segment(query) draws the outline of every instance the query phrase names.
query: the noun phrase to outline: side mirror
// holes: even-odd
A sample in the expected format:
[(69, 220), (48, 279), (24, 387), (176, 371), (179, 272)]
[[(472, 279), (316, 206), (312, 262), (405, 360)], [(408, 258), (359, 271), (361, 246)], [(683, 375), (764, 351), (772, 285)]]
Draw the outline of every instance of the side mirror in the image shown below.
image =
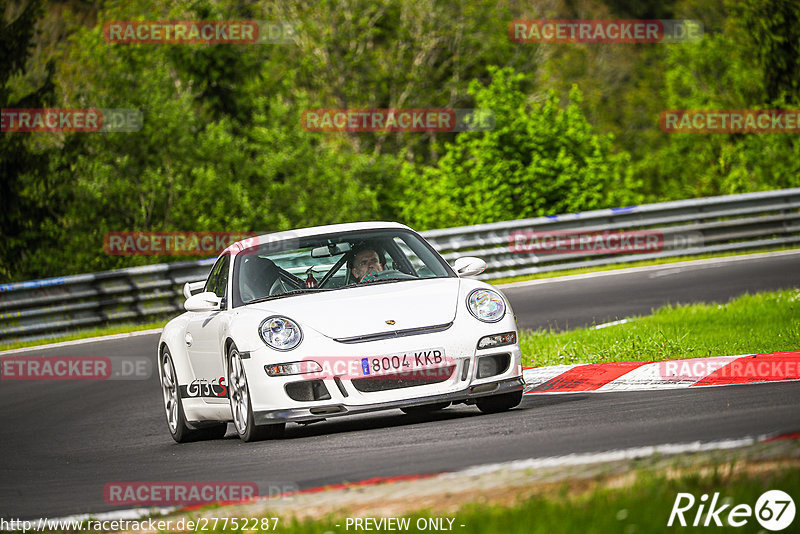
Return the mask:
[(480, 258), (474, 257), (461, 257), (454, 262), (453, 267), (456, 273), (460, 277), (474, 276), (483, 272), (486, 267), (486, 262)]
[(222, 299), (212, 292), (204, 292), (190, 297), (185, 301), (184, 306), (187, 311), (194, 312), (199, 312), (216, 311), (220, 309), (220, 304)]
[(183, 294), (186, 299), (190, 298), (192, 296), (193, 292), (201, 289), (205, 286), (206, 280), (194, 282), (186, 282), (183, 287)]

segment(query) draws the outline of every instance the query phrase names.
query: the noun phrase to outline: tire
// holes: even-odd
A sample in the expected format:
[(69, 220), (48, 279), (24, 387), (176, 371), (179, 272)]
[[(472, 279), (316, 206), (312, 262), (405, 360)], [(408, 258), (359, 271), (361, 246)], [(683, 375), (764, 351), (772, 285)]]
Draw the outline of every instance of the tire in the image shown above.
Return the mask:
[(232, 346), (229, 353), (228, 366), (228, 383), (231, 411), (235, 428), (240, 438), (246, 442), (260, 441), (266, 439), (278, 439), (282, 437), (285, 429), (285, 423), (262, 425), (255, 425), (248, 385), (244, 368), (236, 346)]
[(161, 383), (166, 417), (169, 430), (173, 440), (179, 443), (223, 438), (227, 430), (227, 423), (213, 424), (197, 428), (193, 427), (187, 422), (180, 395), (180, 390), (173, 362), (169, 351), (166, 347), (160, 357), (161, 375)]
[(512, 392), (493, 396), (483, 397), (476, 399), (476, 405), (481, 412), (488, 414), (504, 412), (519, 405), (522, 399), (523, 391)]
[(400, 408), (403, 412), (409, 415), (423, 415), (427, 414), (447, 408), (452, 403), (448, 402), (443, 402), (441, 403), (429, 404), (425, 405)]

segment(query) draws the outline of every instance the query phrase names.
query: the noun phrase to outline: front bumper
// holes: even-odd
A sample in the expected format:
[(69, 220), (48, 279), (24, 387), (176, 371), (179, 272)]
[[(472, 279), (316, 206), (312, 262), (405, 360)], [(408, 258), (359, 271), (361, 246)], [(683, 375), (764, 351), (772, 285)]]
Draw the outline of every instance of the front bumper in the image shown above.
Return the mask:
[(319, 403), (308, 407), (274, 410), (267, 410), (254, 412), (254, 420), (257, 425), (291, 422), (317, 421), (321, 419), (384, 410), (444, 402), (461, 402), (488, 396), (524, 390), (524, 379), (520, 377), (500, 380), (473, 385), (459, 391), (420, 397), (367, 404), (351, 405), (340, 403)]

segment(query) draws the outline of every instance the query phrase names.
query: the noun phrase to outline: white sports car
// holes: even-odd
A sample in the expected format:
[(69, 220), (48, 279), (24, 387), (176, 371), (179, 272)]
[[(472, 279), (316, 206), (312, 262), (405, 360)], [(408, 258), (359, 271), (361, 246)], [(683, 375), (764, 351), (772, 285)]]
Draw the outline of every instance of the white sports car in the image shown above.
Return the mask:
[(504, 295), (487, 284), (467, 277), (482, 273), (486, 263), (476, 258), (458, 258), (452, 268), (419, 234), (399, 223), (368, 222), (325, 226), (270, 234), (234, 243), (219, 256), (206, 281), (185, 284), (185, 313), (166, 324), (158, 345), (159, 371), (168, 426), (176, 442), (223, 437), (231, 420), (242, 440), (249, 441), (281, 436), (287, 422), (307, 423), (355, 413), (398, 408), (407, 413), (424, 413), (445, 408), (452, 403), (474, 404), (486, 413), (505, 411), (520, 404), (523, 388), (521, 357), (514, 315)]

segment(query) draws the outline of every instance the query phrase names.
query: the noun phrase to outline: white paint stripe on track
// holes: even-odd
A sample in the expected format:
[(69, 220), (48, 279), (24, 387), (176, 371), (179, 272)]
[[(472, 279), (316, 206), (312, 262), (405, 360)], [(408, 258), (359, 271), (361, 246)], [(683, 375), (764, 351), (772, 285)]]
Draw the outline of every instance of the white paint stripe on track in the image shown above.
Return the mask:
[(718, 258), (710, 258), (698, 260), (692, 260), (647, 266), (616, 269), (564, 276), (522, 281), (495, 285), (499, 288), (505, 289), (537, 285), (595, 278), (601, 277), (663, 270), (720, 263), (726, 263), (771, 257), (793, 255), (800, 255), (800, 250), (788, 250), (772, 252), (751, 254)]
[[(522, 470), (585, 465), (649, 457), (656, 454), (670, 455), (717, 450), (733, 449), (751, 445), (766, 440), (774, 435), (760, 435), (760, 436), (702, 442), (698, 441), (688, 443), (666, 444), (590, 453), (572, 454), (560, 456), (527, 459), (480, 465), (453, 472), (438, 474), (437, 478), (443, 479), (490, 474), (501, 471), (517, 471)], [(82, 521), (90, 519), (106, 520), (121, 519), (137, 520), (157, 514), (165, 514), (179, 509), (179, 507), (141, 508), (92, 514), (84, 514), (48, 519), (50, 522)]]
[(516, 471), (520, 470), (583, 465), (649, 457), (655, 454), (665, 454), (669, 455), (714, 450), (732, 449), (750, 445), (770, 437), (765, 435), (756, 437), (748, 437), (707, 442), (695, 442), (679, 444), (667, 444), (608, 451), (595, 453), (572, 454), (561, 456), (529, 459), (482, 465), (451, 473), (443, 476), (483, 475), (503, 470)]
[(626, 318), (620, 320), (604, 323), (591, 327), (592, 330), (597, 330), (609, 327), (618, 325), (625, 324), (631, 320), (631, 318)]
[(109, 335), (54, 343), (0, 351), (0, 356), (21, 353), (44, 350), (54, 348), (79, 345), (89, 343), (121, 339), (146, 335), (160, 334), (163, 329), (159, 328), (156, 329), (142, 330), (138, 331)]

